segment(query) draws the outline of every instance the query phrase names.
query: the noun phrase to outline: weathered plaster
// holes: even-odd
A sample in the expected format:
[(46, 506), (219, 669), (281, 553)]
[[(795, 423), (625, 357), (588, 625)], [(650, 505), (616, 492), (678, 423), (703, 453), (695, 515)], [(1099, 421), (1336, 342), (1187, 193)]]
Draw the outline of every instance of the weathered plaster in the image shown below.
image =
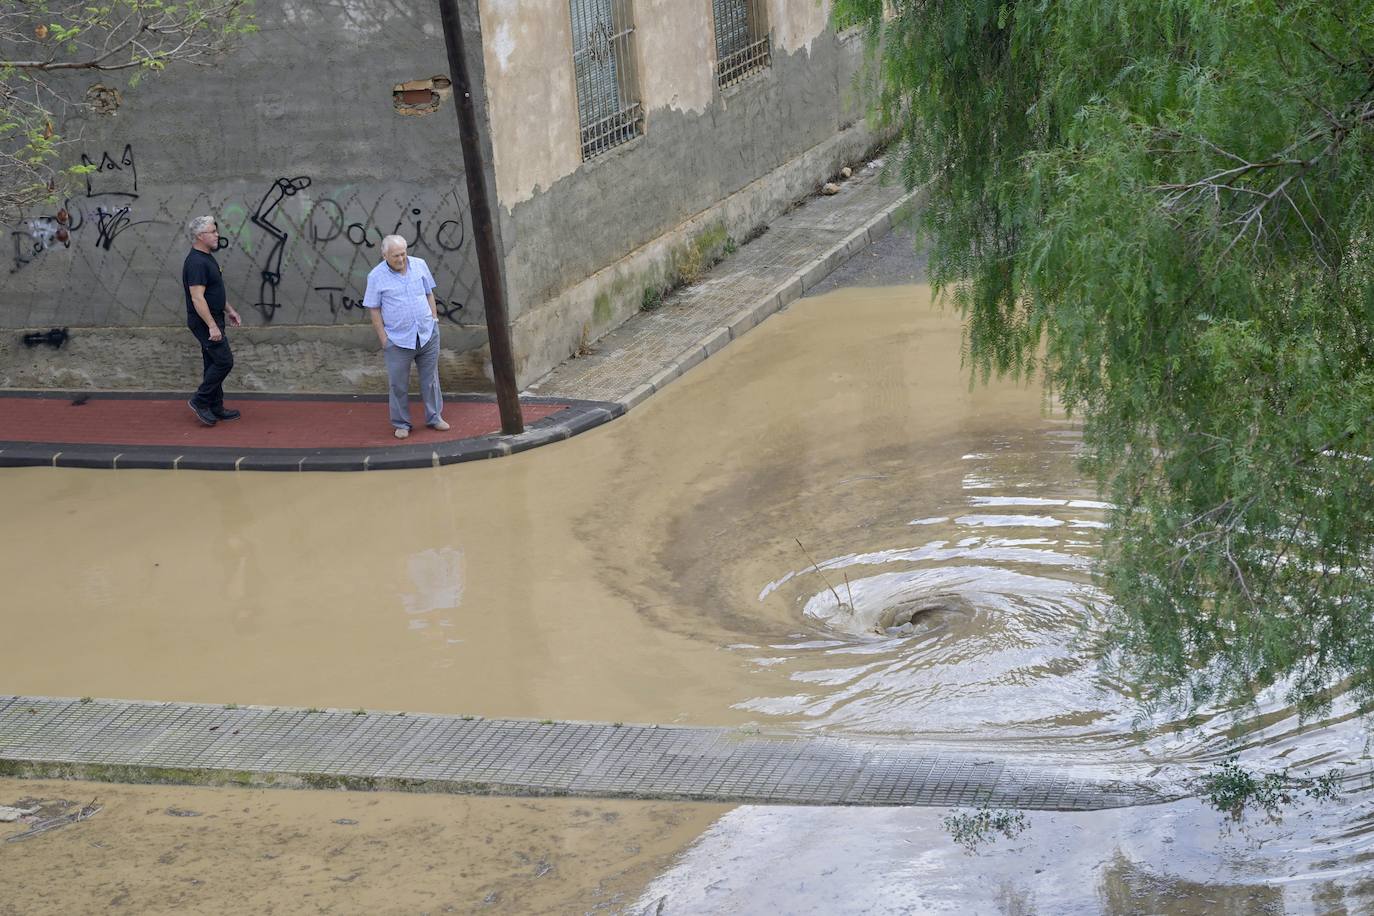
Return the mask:
[[(737, 239), (778, 214), (794, 200), (819, 188), (841, 165), (859, 156), (877, 140), (862, 119), (851, 81), (859, 60), (853, 44), (838, 41), (820, 11), (809, 22), (822, 33), (791, 53), (775, 46), (772, 65), (722, 92), (714, 89), (713, 54), (696, 61), (696, 71), (712, 86), (713, 102), (702, 111), (662, 107), (651, 111), (644, 136), (585, 163), (540, 192), (513, 204), (503, 199), (501, 221), (518, 375), (522, 384), (536, 378), (574, 351), (581, 340), (599, 337), (637, 311), (645, 288), (660, 282), (670, 272), (675, 254), (709, 227), (720, 226)], [(695, 29), (714, 46), (709, 8)], [(685, 19), (673, 19), (673, 31), (689, 28)]]
[(875, 136), (861, 123), (826, 139), (668, 231), (623, 256), (592, 275), (518, 315), (511, 324), (518, 380), (522, 387), (538, 379), (588, 341), (596, 339), (634, 315), (640, 308), (644, 287), (665, 283), (680, 252), (710, 234), (722, 233), (737, 240), (777, 217), (798, 199), (816, 190), (817, 176), (833, 175), (841, 164), (854, 162), (875, 143)]
[(833, 0), (767, 0), (775, 49), (790, 53), (800, 49), (810, 52), (813, 42), (827, 31)]
[[(0, 334), (0, 388), (72, 389), (183, 390), (197, 382), (202, 370), (200, 352), (184, 328), (72, 328), (69, 342), (58, 351), (45, 346), (25, 348), (18, 334)], [(335, 327), (300, 327), (246, 328), (229, 331), (237, 361), (231, 380), (233, 390), (276, 392), (385, 392), (388, 384), (372, 327), (359, 324)], [(449, 328), (441, 330), (440, 381), (446, 391), (477, 391), (490, 389), (485, 334), (476, 329)]]
[(636, 36), (638, 41), (641, 99), (651, 122), (654, 110), (663, 109), (701, 113), (713, 103), (715, 93), (714, 70), (716, 55), (709, 0), (641, 0), (636, 6)]
[[(847, 123), (841, 89), (849, 77), (839, 69), (849, 62), (829, 33), (813, 45), (813, 52), (775, 53), (772, 66), (717, 96), (717, 102), (701, 114), (665, 109), (657, 111), (644, 137), (597, 157), (536, 195), (513, 205), (502, 199), (502, 231), (506, 244), (506, 266), (512, 317), (536, 306), (638, 247), (645, 244), (835, 135)], [(816, 175), (816, 187), (828, 176)]]
[[(503, 207), (516, 207), (582, 167), (568, 0), (479, 0), (484, 34), (491, 36), (484, 48), (489, 79), (487, 93), (492, 113), (492, 142), (498, 194)], [(718, 98), (713, 74), (716, 57), (710, 0), (642, 0), (635, 4), (635, 41), (640, 98), (646, 112), (646, 133), (652, 131), (656, 111), (705, 113)], [(776, 54), (811, 50), (813, 43), (827, 32), (831, 0), (767, 0)]]
[(483, 32), (496, 38), (483, 44), (488, 75), (486, 91), (491, 113), (492, 146), (498, 199), (510, 207), (575, 170), (581, 162), (576, 87), (573, 73), (571, 24), (568, 0), (479, 0)]

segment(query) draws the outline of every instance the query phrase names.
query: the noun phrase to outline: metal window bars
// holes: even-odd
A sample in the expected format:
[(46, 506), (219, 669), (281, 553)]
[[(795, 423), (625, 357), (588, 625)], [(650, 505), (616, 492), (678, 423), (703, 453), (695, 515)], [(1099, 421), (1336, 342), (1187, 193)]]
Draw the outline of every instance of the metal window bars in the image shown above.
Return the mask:
[(582, 159), (588, 160), (643, 133), (644, 117), (638, 93), (634, 48), (634, 30), (630, 0), (570, 0), (574, 62), (578, 99)]
[(717, 83), (720, 88), (731, 86), (750, 74), (771, 66), (771, 43), (764, 0), (713, 0), (717, 57)]

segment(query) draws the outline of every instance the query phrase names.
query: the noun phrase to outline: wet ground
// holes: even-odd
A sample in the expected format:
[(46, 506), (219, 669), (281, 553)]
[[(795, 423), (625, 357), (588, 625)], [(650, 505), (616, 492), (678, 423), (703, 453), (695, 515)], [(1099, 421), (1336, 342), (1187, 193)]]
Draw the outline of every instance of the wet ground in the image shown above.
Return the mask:
[(29, 797), (83, 805), (94, 799), (104, 807), (92, 818), (17, 842), (6, 842), (29, 826), (0, 822), (0, 915), (29, 916), (100, 912), (131, 913), (484, 913), (503, 914), (612, 912), (629, 907), (650, 879), (670, 865), (674, 855), (729, 808), (725, 806), (557, 799), (524, 799), (370, 793), (223, 790), (0, 780), (0, 806)]
[[(540, 718), (762, 726), (890, 737), (1177, 778), (1198, 774), (1236, 750), (1255, 767), (1368, 768), (1367, 727), (1339, 701), (1326, 721), (1299, 723), (1279, 691), (1251, 711), (1210, 710), (1188, 725), (1165, 712), (1150, 720), (1092, 647), (1106, 600), (1089, 573), (1104, 509), (1073, 467), (1078, 432), (1033, 386), (970, 387), (961, 366), (959, 322), (931, 306), (924, 286), (840, 290), (796, 303), (622, 419), (567, 442), (496, 461), (426, 471), (317, 476), (22, 469), (1, 476), (7, 692), (425, 711)], [(971, 858), (950, 841), (937, 812), (741, 807), (715, 820), (627, 911), (750, 912), (760, 886), (787, 912), (1368, 912), (1374, 909), (1374, 788), (1348, 784), (1344, 800), (1236, 825), (1197, 802), (1097, 815), (1033, 815), (1025, 832)]]

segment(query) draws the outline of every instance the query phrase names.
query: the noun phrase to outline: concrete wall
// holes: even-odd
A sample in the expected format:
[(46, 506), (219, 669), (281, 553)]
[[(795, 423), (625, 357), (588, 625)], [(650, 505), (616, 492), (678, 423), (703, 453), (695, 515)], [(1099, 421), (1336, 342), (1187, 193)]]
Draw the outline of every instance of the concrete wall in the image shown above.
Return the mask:
[[(393, 109), (393, 85), (448, 72), (437, 4), (350, 0), (281, 0), (257, 5), (262, 30), (227, 60), (143, 81), (116, 115), (80, 123), (80, 149), (99, 169), (66, 205), (11, 226), (0, 283), (0, 329), (72, 328), (71, 342), (61, 350), (22, 347), (19, 333), (0, 333), (0, 387), (184, 388), (199, 374), (199, 354), (186, 335), (179, 266), (189, 245), (183, 223), (196, 214), (216, 214), (227, 246), (219, 254), (231, 299), (251, 326), (235, 335), (237, 385), (262, 390), (379, 391), (386, 382), (360, 302), (382, 235), (399, 230), (434, 269), (445, 318), (441, 379), (450, 390), (488, 388), (484, 317), (452, 98), (430, 115), (402, 116)], [(874, 144), (851, 86), (862, 48), (828, 28), (829, 0), (766, 0), (773, 43), (772, 66), (723, 91), (716, 88), (712, 0), (635, 0), (637, 63), (646, 134), (584, 164), (581, 160), (568, 0), (461, 0), (479, 116), (488, 130), (488, 186), (494, 188), (520, 382), (527, 383), (637, 311), (646, 289), (671, 283), (686, 262), (708, 258), (770, 220)], [(96, 80), (74, 77), (79, 92)]]
[(774, 51), (772, 66), (723, 91), (716, 87), (712, 0), (637, 0), (634, 6), (640, 96), (646, 112), (644, 136), (582, 163), (567, 0), (480, 0), (484, 26), (493, 37), (486, 49), (492, 115), (493, 142), (518, 376), (523, 384), (537, 378), (584, 343), (617, 325), (638, 310), (646, 288), (668, 284), (683, 260), (717, 254), (728, 238), (741, 238), (817, 187), (844, 162), (853, 161), (874, 143), (851, 85), (862, 56), (859, 41), (838, 38), (828, 26), (829, 0), (767, 0)]
[[(379, 238), (396, 231), (410, 239), (412, 253), (427, 260), (438, 282), (447, 349), (472, 350), (486, 339), (454, 103), (447, 97), (433, 114), (403, 116), (393, 109), (393, 85), (449, 72), (437, 3), (398, 4), (361, 0), (285, 0), (257, 5), (260, 28), (239, 51), (208, 68), (183, 67), (127, 91), (119, 113), (64, 127), (82, 136), (78, 148), (99, 169), (73, 198), (10, 228), (0, 279), (0, 328), (71, 327), (74, 348), (97, 337), (140, 353), (137, 337), (160, 342), (167, 336), (150, 330), (110, 337), (109, 328), (172, 329), (186, 324), (179, 269), (189, 244), (183, 225), (194, 214), (215, 214), (226, 246), (219, 254), (229, 298), (255, 332), (243, 336), (244, 347), (316, 341), (318, 364), (314, 378), (289, 378), (283, 385), (326, 390), (359, 386), (339, 371), (369, 365), (367, 318), (360, 306), (367, 272), (380, 260)], [(0, 351), (0, 384), (43, 383), (45, 367), (70, 383), (83, 382), (73, 351), (15, 350), (12, 333)], [(103, 369), (134, 388), (165, 385), (155, 356), (149, 362)], [(264, 388), (289, 377), (268, 364), (292, 358), (289, 350), (238, 355), (244, 373), (256, 366)], [(468, 1), (463, 15), (474, 52), (470, 67), (480, 84), (483, 63), (475, 0)], [(446, 379), (457, 386), (466, 373), (481, 381), (479, 358), (459, 366), (449, 359)], [(69, 238), (58, 239), (59, 210), (66, 210)], [(96, 79), (73, 80), (82, 89)]]

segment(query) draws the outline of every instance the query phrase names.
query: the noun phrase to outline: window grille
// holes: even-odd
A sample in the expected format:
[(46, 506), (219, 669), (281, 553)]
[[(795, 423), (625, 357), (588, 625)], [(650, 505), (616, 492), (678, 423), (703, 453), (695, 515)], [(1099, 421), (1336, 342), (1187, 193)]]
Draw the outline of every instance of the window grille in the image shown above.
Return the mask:
[(750, 74), (771, 65), (771, 44), (764, 0), (713, 0), (717, 57), (717, 85), (722, 88), (735, 84)]
[(570, 0), (574, 63), (578, 98), (582, 159), (588, 160), (641, 134), (644, 120), (638, 93), (633, 44), (634, 30), (629, 0)]

